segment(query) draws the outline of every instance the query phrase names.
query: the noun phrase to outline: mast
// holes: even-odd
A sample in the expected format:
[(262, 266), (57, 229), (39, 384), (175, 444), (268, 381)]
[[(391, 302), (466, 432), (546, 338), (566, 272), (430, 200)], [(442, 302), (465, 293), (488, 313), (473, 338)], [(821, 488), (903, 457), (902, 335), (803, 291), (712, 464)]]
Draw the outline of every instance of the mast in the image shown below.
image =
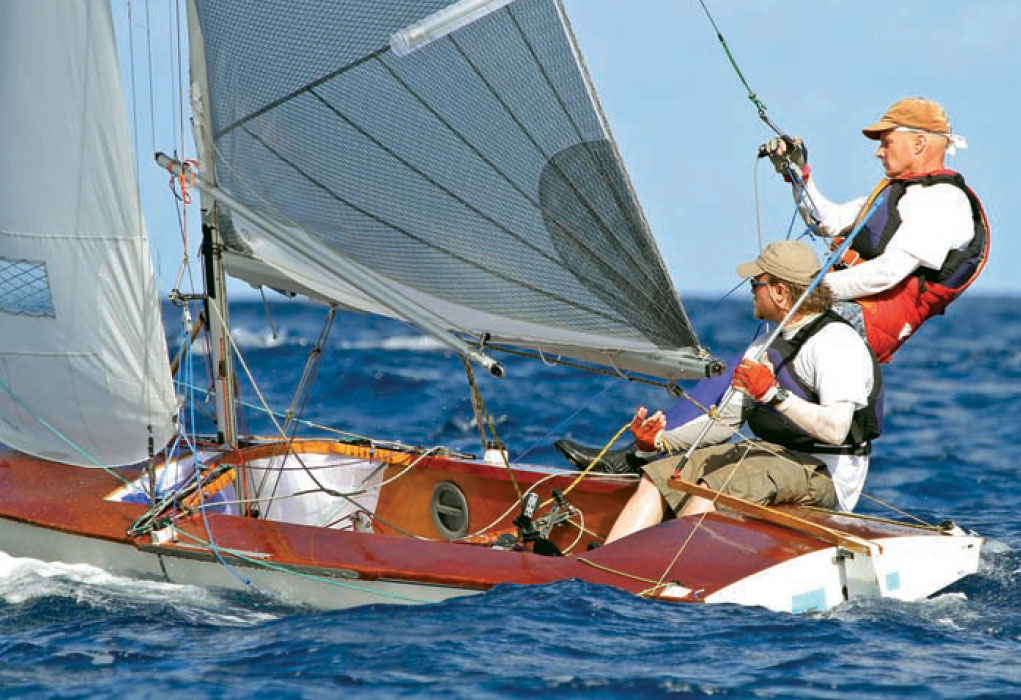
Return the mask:
[[(210, 334), (210, 355), (213, 371), (217, 440), (223, 446), (236, 447), (238, 442), (235, 404), (236, 390), (236, 377), (231, 346), (226, 281), (222, 258), (223, 245), (218, 226), (219, 212), (217, 202), (202, 197), (202, 252), (206, 291), (205, 308)], [(189, 38), (189, 56), (190, 94), (193, 117), (193, 135), (206, 180), (216, 182), (215, 159), (208, 113), (208, 88), (203, 47), (204, 43), (193, 0), (188, 0), (187, 7)]]
[[(222, 243), (217, 225), (218, 206), (214, 204), (202, 210), (202, 228), (203, 234), (202, 247), (203, 265), (206, 278), (206, 316), (209, 320), (210, 342), (210, 355), (212, 364), (216, 410), (217, 439), (220, 444), (229, 447), (237, 447), (237, 421), (234, 399), (236, 395), (236, 379), (229, 336), (230, 332), (224, 270), (222, 263)], [(203, 158), (203, 162), (212, 162)]]

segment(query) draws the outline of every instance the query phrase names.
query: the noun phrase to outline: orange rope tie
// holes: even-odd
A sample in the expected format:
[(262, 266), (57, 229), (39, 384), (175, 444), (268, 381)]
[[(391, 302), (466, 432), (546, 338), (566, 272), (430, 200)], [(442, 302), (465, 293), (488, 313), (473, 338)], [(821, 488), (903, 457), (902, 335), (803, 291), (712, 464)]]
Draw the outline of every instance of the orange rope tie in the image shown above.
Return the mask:
[(181, 500), (181, 506), (183, 509), (192, 510), (204, 503), (205, 500), (215, 495), (234, 483), (235, 477), (235, 469), (231, 468), (215, 478), (213, 481), (201, 487), (195, 492), (187, 496)]
[[(180, 174), (176, 176), (180, 190), (180, 197), (185, 206), (192, 203), (192, 197), (189, 190), (195, 186), (195, 173), (199, 168), (198, 161), (193, 159), (186, 159), (181, 161), (183, 166)], [(174, 178), (172, 175), (171, 182), (171, 187), (173, 190), (174, 182)]]

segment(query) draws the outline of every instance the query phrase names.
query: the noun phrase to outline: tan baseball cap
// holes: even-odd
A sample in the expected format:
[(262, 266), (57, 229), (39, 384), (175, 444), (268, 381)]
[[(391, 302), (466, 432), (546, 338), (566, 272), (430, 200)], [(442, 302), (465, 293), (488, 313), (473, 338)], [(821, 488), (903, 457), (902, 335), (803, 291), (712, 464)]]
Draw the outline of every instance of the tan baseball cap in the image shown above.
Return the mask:
[(778, 279), (803, 286), (809, 285), (821, 269), (819, 260), (812, 248), (800, 241), (779, 241), (767, 245), (755, 260), (737, 265), (736, 270), (739, 277), (750, 278), (766, 272)]
[(951, 134), (951, 126), (946, 113), (942, 106), (935, 102), (921, 98), (906, 98), (898, 101), (889, 107), (879, 121), (863, 129), (863, 134), (870, 139), (877, 140), (881, 138), (883, 133), (898, 127), (908, 127), (938, 134), (947, 135)]

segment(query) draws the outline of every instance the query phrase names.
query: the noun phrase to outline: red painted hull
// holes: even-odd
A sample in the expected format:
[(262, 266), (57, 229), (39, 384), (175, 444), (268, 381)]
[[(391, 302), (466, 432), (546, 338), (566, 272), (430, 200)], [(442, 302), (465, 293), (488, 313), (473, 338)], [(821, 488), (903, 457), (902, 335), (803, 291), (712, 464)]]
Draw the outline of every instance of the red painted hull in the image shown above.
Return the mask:
[[(656, 582), (676, 582), (691, 592), (671, 598), (697, 602), (731, 584), (795, 558), (832, 547), (819, 539), (781, 526), (722, 511), (705, 517), (672, 520), (588, 552), (585, 543), (603, 537), (635, 485), (634, 479), (606, 478), (582, 481), (569, 495), (571, 502), (585, 513), (586, 533), (569, 556), (553, 557), (439, 540), (428, 514), (428, 497), (438, 481), (454, 482), (468, 495), (474, 527), (492, 521), (517, 501), (515, 492), (506, 468), (440, 457), (424, 458), (406, 477), (382, 489), (377, 508), (383, 520), (406, 533), (435, 539), (425, 540), (403, 534), (329, 529), (229, 515), (190, 516), (175, 522), (180, 534), (174, 542), (154, 544), (151, 537), (129, 538), (127, 530), (146, 510), (145, 506), (105, 500), (121, 483), (105, 471), (55, 464), (13, 452), (0, 453), (0, 521), (20, 523), (44, 531), (122, 545), (140, 554), (161, 555), (166, 560), (217, 563), (218, 556), (242, 572), (271, 566), (274, 571), (291, 570), (300, 575), (361, 582), (399, 582), (480, 591), (501, 583), (539, 584), (575, 578), (657, 598), (666, 590)], [(793, 513), (867, 539), (919, 534), (914, 530), (896, 524), (788, 508)], [(551, 488), (567, 488), (577, 474), (566, 472), (549, 479), (536, 488), (545, 499)], [(523, 490), (549, 475), (548, 471), (517, 469), (515, 478)], [(562, 549), (577, 538), (577, 529), (561, 525), (550, 536)], [(54, 558), (50, 553), (29, 548), (12, 553), (44, 559)], [(509, 526), (516, 508), (497, 527)], [(195, 543), (215, 542), (217, 552)], [(389, 469), (402, 468), (398, 459)]]

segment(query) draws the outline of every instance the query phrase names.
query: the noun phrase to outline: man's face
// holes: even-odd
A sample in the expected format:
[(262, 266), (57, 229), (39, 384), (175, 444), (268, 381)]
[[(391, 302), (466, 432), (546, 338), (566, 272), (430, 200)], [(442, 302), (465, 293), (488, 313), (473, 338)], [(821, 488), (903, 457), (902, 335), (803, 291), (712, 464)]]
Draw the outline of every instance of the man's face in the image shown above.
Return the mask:
[(913, 172), (918, 166), (919, 154), (925, 144), (918, 144), (926, 138), (924, 134), (901, 132), (891, 130), (883, 133), (875, 155), (881, 160), (887, 177), (893, 178)]
[(750, 280), (752, 298), (753, 302), (753, 315), (756, 320), (772, 320), (772, 312), (773, 304), (769, 292), (770, 275), (763, 273)]

